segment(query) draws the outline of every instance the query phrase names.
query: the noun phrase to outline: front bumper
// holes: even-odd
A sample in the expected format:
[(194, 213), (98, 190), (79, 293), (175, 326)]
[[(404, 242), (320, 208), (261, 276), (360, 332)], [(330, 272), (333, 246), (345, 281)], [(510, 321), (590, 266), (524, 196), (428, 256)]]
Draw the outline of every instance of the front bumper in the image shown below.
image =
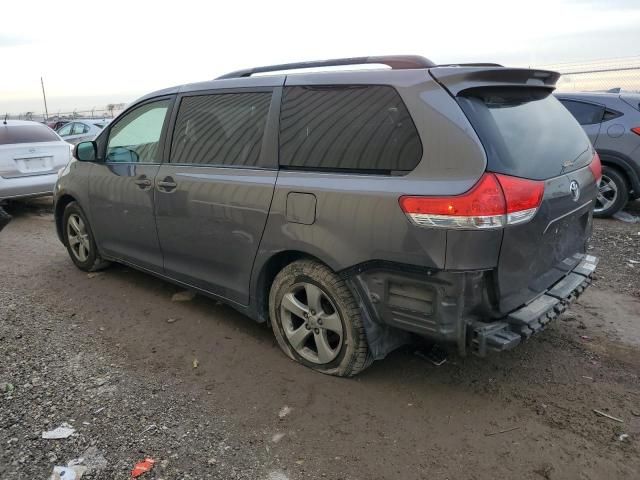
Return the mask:
[(470, 348), (473, 353), (479, 356), (484, 356), (491, 351), (502, 351), (512, 349), (522, 341), (542, 330), (553, 320), (566, 310), (568, 306), (576, 300), (592, 282), (592, 277), (599, 259), (591, 255), (580, 255), (581, 259), (577, 266), (567, 275), (551, 287), (543, 294), (524, 306), (510, 313), (503, 319), (492, 323), (476, 322), (469, 325), (467, 335)]

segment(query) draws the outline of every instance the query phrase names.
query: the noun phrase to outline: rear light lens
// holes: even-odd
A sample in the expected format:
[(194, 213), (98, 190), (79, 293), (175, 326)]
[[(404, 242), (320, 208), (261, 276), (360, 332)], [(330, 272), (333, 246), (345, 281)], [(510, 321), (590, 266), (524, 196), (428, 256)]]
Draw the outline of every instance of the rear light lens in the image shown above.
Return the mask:
[(400, 207), (412, 222), (418, 226), (460, 229), (493, 229), (529, 221), (534, 217), (541, 203), (544, 192), (544, 182), (530, 180), (499, 174), (485, 173), (471, 190), (461, 195), (444, 197), (418, 196), (402, 196), (399, 200)]
[(589, 166), (589, 167), (596, 181), (596, 183), (599, 183), (602, 177), (602, 167), (600, 159), (598, 154), (596, 152)]
[(635, 127), (631, 128), (631, 131), (636, 134), (640, 135), (640, 127)]

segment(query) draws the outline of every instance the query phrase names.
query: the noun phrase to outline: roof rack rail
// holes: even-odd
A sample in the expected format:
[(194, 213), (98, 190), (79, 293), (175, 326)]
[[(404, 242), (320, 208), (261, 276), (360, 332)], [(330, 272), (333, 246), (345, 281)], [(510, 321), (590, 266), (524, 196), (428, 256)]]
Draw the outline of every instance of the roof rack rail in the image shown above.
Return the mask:
[(449, 64), (439, 64), (434, 66), (437, 67), (453, 67), (457, 66), (462, 67), (504, 67), (503, 65), (495, 63), (453, 63)]
[(399, 55), (395, 56), (377, 56), (345, 58), (315, 61), (292, 63), (251, 68), (236, 71), (228, 73), (216, 78), (221, 79), (248, 77), (254, 74), (296, 69), (340, 66), (373, 64), (381, 64), (386, 65), (394, 69), (416, 69), (429, 68), (435, 66), (433, 62), (424, 57), (415, 55)]

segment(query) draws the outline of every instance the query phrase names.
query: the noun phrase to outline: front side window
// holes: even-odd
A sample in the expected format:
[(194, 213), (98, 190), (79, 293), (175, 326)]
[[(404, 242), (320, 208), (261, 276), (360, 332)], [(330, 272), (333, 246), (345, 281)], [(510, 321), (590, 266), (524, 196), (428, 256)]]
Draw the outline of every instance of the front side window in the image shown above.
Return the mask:
[(560, 100), (560, 101), (576, 119), (581, 125), (587, 125), (600, 123), (603, 119), (604, 111), (604, 107), (588, 103), (568, 100)]
[(387, 86), (333, 86), (298, 86), (285, 88), (280, 121), (280, 165), (289, 168), (385, 174), (407, 172), (414, 169), (422, 157), (422, 145), (417, 131), (410, 115), (399, 95), (394, 88)]
[(159, 163), (159, 142), (169, 106), (171, 100), (163, 100), (146, 104), (124, 115), (110, 131), (106, 152), (106, 161), (122, 163)]
[(252, 93), (236, 93), (190, 96), (182, 99), (176, 121), (171, 148), (171, 162), (181, 164), (220, 165), (254, 167), (259, 164), (262, 141), (272, 94), (261, 92)]

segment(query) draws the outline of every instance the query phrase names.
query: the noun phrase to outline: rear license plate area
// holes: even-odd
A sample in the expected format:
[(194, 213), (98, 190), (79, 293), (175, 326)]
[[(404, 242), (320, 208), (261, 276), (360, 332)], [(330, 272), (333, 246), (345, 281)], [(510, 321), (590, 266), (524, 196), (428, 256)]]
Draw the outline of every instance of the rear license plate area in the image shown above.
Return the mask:
[(50, 171), (52, 168), (53, 163), (52, 161), (52, 157), (48, 156), (41, 157), (21, 158), (15, 159), (18, 169), (22, 173), (34, 173)]

